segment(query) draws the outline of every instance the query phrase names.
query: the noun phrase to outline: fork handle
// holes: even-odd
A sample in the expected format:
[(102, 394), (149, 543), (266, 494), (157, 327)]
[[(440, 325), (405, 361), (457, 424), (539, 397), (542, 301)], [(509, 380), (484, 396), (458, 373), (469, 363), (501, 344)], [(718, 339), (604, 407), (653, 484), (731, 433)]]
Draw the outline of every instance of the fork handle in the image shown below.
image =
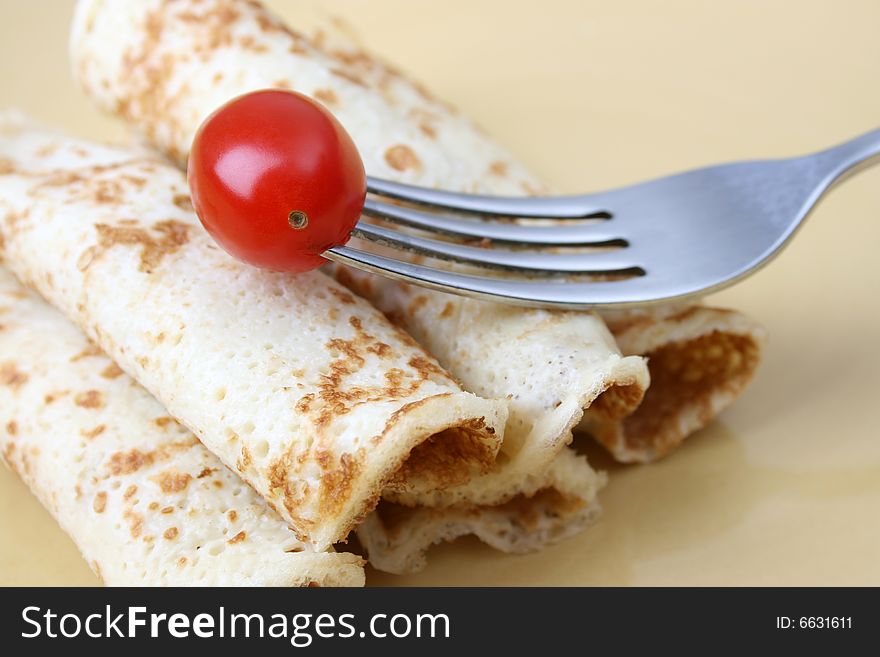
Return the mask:
[(808, 156), (815, 161), (818, 170), (825, 174), (828, 186), (838, 184), (866, 168), (880, 163), (880, 129), (876, 129), (838, 145)]

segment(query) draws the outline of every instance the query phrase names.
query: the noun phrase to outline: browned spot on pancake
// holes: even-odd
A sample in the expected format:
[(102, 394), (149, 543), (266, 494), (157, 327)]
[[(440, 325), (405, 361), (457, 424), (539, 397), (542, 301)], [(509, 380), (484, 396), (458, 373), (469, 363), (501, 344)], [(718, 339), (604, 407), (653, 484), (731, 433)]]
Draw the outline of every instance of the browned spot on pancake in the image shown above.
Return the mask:
[(130, 534), (132, 538), (138, 538), (142, 535), (143, 521), (143, 517), (139, 514), (128, 508), (123, 514), (123, 517), (126, 521), (129, 527)]
[(130, 474), (137, 471), (143, 466), (150, 465), (155, 461), (155, 457), (153, 453), (145, 453), (136, 448), (122, 452), (117, 452), (111, 455), (108, 465), (111, 475)]
[(278, 510), (275, 500), (280, 500), (288, 514), (298, 527), (307, 528), (313, 523), (306, 519), (298, 517), (296, 512), (301, 497), (292, 488), (289, 476), (292, 466), (292, 456), (289, 450), (274, 461), (270, 463), (267, 469), (267, 476), (270, 492), (273, 499), (267, 499), (269, 506), (277, 512)]
[(4, 157), (0, 157), (0, 175), (8, 175), (13, 174), (16, 170), (13, 160), (9, 158)]
[(308, 54), (309, 51), (300, 43), (292, 43), (288, 49), (289, 52), (293, 54)]
[(339, 103), (338, 98), (333, 89), (316, 89), (313, 94), (314, 98), (329, 106), (333, 106)]
[(178, 567), (184, 567), (188, 561), (186, 557), (180, 557), (177, 562)]
[(502, 177), (507, 175), (508, 170), (508, 166), (505, 162), (501, 161), (496, 161), (491, 163), (489, 170), (491, 174)]
[(376, 342), (373, 344), (369, 345), (366, 349), (367, 352), (374, 354), (381, 358), (385, 358), (392, 354), (393, 350), (389, 345), (383, 342)]
[(18, 431), (18, 426), (16, 421), (13, 420), (6, 423), (6, 431), (9, 435), (13, 436), (17, 435)]
[(214, 480), (212, 483), (214, 487), (219, 489), (223, 487), (224, 485), (222, 481), (220, 480)]
[(365, 363), (364, 359), (359, 353), (360, 342), (356, 339), (350, 340), (335, 338), (327, 342), (325, 346), (335, 357), (348, 360), (350, 364), (346, 366), (346, 373), (352, 373), (357, 369), (363, 367)]
[(288, 80), (284, 79), (279, 79), (274, 82), (272, 86), (275, 88), (287, 90), (291, 90), (292, 86)]
[(235, 522), (237, 519), (237, 512), (234, 510), (229, 510), (227, 514), (227, 516), (230, 522)]
[(63, 391), (58, 391), (46, 394), (44, 397), (44, 403), (47, 405), (51, 404), (59, 398), (68, 394), (70, 392), (65, 390)]
[(80, 433), (82, 436), (88, 440), (94, 439), (95, 438), (106, 430), (106, 425), (101, 424), (89, 430), (81, 430)]
[(204, 467), (197, 476), (198, 480), (209, 476), (218, 470), (217, 469), (208, 467)]
[(364, 80), (360, 76), (345, 70), (337, 68), (331, 68), (330, 73), (334, 75), (364, 88), (368, 88), (368, 86)]
[(330, 423), (334, 418), (347, 413), (350, 409), (347, 404), (370, 395), (366, 389), (359, 387), (350, 387), (346, 389), (343, 383), (344, 378), (360, 370), (365, 364), (365, 360), (358, 351), (363, 346), (362, 335), (351, 340), (333, 339), (324, 345), (336, 359), (329, 365), (329, 372), (322, 375), (318, 388), (318, 397), (323, 403), (315, 423), (320, 428)]
[(416, 314), (428, 301), (427, 297), (423, 295), (418, 295), (409, 303), (407, 307), (407, 311), (411, 316)]
[(438, 376), (449, 379), (448, 373), (444, 370), (435, 362), (421, 355), (414, 355), (408, 360), (408, 365), (417, 371), (423, 379), (427, 379), (433, 376)]
[(194, 211), (193, 205), (191, 200), (189, 196), (185, 194), (175, 194), (172, 200), (175, 206), (185, 211), (190, 212)]
[(159, 503), (155, 501), (151, 502), (150, 502), (148, 506), (148, 510), (152, 511), (156, 511), (159, 507)]
[(352, 50), (347, 50), (335, 49), (327, 53), (332, 57), (342, 63), (350, 67), (354, 67), (371, 68), (373, 64), (371, 57), (363, 51), (358, 49)]
[(253, 0), (249, 0), (248, 4), (252, 6), (255, 10), (249, 18), (255, 19), (261, 31), (270, 34), (272, 33), (284, 36), (295, 42), (299, 42), (303, 38), (300, 34), (293, 31), (266, 12), (261, 4)]
[(124, 491), (123, 495), (123, 499), (129, 499), (136, 494), (138, 488), (136, 484), (132, 484)]
[(28, 376), (17, 368), (16, 364), (10, 361), (0, 364), (0, 384), (16, 389), (22, 386), (28, 380)]
[(174, 507), (170, 506), (166, 506), (161, 509), (160, 513), (165, 514), (169, 514), (173, 512), (174, 511)]
[(452, 302), (446, 302), (444, 306), (439, 315), (443, 318), (448, 318), (453, 314), (454, 308)]
[(56, 143), (50, 143), (42, 146), (35, 151), (35, 156), (42, 158), (48, 157), (54, 154), (58, 149), (59, 145)]
[(327, 289), (340, 303), (348, 305), (355, 304), (356, 302), (355, 298), (348, 292), (337, 288), (332, 286)]
[(295, 410), (300, 413), (305, 413), (309, 412), (311, 404), (315, 400), (316, 395), (312, 393), (307, 394), (302, 396), (297, 402), (295, 406)]
[[(268, 52), (268, 47), (261, 43), (260, 44), (254, 36), (246, 35), (239, 39), (239, 44), (242, 49), (251, 51), (258, 54)], [(279, 85), (276, 81), (275, 86), (282, 88), (288, 88), (285, 81), (284, 85)]]
[(111, 363), (100, 372), (100, 376), (107, 379), (114, 379), (120, 376), (125, 372), (115, 364), (117, 363)]
[(189, 239), (190, 226), (178, 221), (170, 219), (158, 222), (152, 226), (152, 231), (159, 234), (157, 238), (145, 229), (120, 225), (112, 226), (105, 224), (95, 224), (98, 234), (100, 248), (108, 249), (118, 245), (141, 247), (139, 270), (146, 273), (152, 272), (165, 256), (175, 253), (179, 248), (187, 243)]
[(192, 477), (189, 473), (181, 473), (174, 469), (170, 469), (164, 471), (157, 475), (149, 478), (158, 484), (163, 493), (176, 493), (181, 492), (186, 489)]
[(398, 171), (418, 170), (422, 167), (421, 162), (415, 152), (408, 145), (399, 144), (391, 147), (385, 151), (384, 158), (387, 164), (392, 168)]
[(70, 362), (76, 362), (86, 358), (100, 356), (104, 355), (103, 354), (102, 350), (95, 344), (89, 341), (89, 346), (74, 356), (70, 358)]
[(179, 531), (177, 527), (170, 527), (163, 532), (163, 537), (167, 540), (173, 540), (178, 537)]
[(228, 540), (228, 544), (236, 544), (245, 541), (247, 537), (246, 531), (241, 531), (235, 535), (235, 536)]
[(97, 513), (103, 513), (106, 507), (107, 499), (107, 493), (102, 491), (97, 493), (93, 501), (93, 510)]
[(346, 453), (341, 455), (337, 467), (331, 470), (326, 470), (321, 477), (321, 495), (320, 512), (331, 516), (338, 514), (340, 508), (347, 506), (353, 484), (360, 472), (361, 467), (357, 459), (351, 454)]
[(29, 215), (28, 209), (21, 212), (17, 212), (11, 211), (7, 212), (4, 217), (4, 222), (11, 230), (15, 229), (17, 225)]
[(120, 179), (129, 185), (138, 189), (143, 188), (147, 184), (147, 180), (141, 177), (131, 175), (127, 174), (120, 175)]
[(98, 409), (104, 406), (103, 396), (101, 392), (97, 390), (91, 389), (77, 394), (74, 398), (74, 403), (81, 407), (89, 409)]
[(119, 204), (123, 199), (125, 195), (125, 190), (120, 181), (116, 180), (98, 179), (94, 179), (90, 183), (77, 198), (82, 198), (86, 200), (90, 200), (98, 204)]
[[(63, 169), (52, 171), (44, 176), (36, 188), (47, 188), (70, 187), (74, 198), (92, 198), (98, 189), (107, 184), (108, 180), (98, 177), (103, 174), (111, 172), (116, 172), (122, 169), (144, 161), (154, 161), (154, 157), (140, 157), (132, 159), (80, 167), (75, 170)], [(115, 176), (111, 184), (118, 185), (120, 179)]]
[(252, 465), (253, 461), (252, 456), (249, 450), (246, 445), (242, 445), (241, 449), (240, 456), (236, 464), (239, 471), (245, 471)]
[(388, 383), (387, 391), (390, 397), (402, 396), (409, 391), (403, 389), (402, 385), (406, 377), (405, 372), (398, 368), (391, 368), (385, 372), (384, 377)]

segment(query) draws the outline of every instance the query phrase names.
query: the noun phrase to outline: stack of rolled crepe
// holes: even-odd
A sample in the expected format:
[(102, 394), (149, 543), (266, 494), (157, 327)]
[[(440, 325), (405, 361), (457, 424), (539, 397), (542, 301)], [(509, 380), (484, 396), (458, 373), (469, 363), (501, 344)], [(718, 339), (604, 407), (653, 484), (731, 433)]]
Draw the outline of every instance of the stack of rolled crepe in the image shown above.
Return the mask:
[(5, 462), (19, 474), (77, 544), (96, 574), (109, 585), (362, 585), (364, 578), (361, 560), (353, 555), (315, 550), (298, 539), (275, 512), (187, 430), (167, 415), (163, 407), (52, 307), (21, 286), (9, 272), (0, 268), (0, 404), (3, 425), (0, 447)]
[[(645, 461), (663, 455), (733, 400), (751, 377), (759, 357), (762, 331), (739, 313), (694, 306), (606, 315), (518, 309), (431, 292), (339, 268), (331, 271), (343, 284), (370, 301), (435, 356), (440, 365), (379, 314), (321, 274), (290, 277), (253, 271), (228, 259), (201, 233), (186, 202), (182, 176), (154, 159), (74, 141), (22, 126), (5, 129), (0, 196), (10, 218), (1, 229), (10, 266), (70, 317), (277, 510), (311, 549), (322, 550), (343, 537), (382, 496), (382, 503), (356, 529), (374, 566), (396, 573), (421, 568), (428, 545), (471, 532), (500, 550), (533, 550), (581, 530), (596, 518), (602, 477), (568, 446), (575, 428), (587, 429), (620, 460)], [(199, 122), (218, 106), (245, 91), (269, 87), (292, 88), (326, 103), (355, 139), (370, 175), (450, 189), (513, 194), (544, 189), (526, 170), (462, 117), (395, 71), (342, 41), (308, 38), (287, 28), (257, 3), (222, 0), (83, 2), (77, 8), (71, 46), (77, 78), (99, 105), (136, 125), (152, 144), (182, 166)]]

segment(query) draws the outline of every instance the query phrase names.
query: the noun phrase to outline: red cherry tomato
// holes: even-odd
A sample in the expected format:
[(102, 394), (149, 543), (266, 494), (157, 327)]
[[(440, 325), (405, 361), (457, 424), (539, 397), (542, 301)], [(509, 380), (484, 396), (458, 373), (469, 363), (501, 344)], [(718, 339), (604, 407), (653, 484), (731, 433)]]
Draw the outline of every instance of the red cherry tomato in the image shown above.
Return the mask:
[(224, 105), (205, 120), (195, 136), (188, 164), (188, 178), (194, 207), (202, 223), (219, 245), (236, 258), (256, 266), (279, 271), (300, 272), (316, 268), (327, 261), (318, 255), (328, 249), (345, 243), (360, 215), (366, 192), (366, 178), (363, 163), (351, 138), (335, 118), (319, 104), (300, 94), (277, 90), (266, 90), (243, 95)]

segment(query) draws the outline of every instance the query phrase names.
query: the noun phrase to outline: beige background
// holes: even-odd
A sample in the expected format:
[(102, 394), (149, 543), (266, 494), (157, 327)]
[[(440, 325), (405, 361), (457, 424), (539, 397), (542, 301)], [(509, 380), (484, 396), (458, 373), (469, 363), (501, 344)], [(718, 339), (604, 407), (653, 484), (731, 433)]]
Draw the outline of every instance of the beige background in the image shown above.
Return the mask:
[[(365, 44), (410, 72), (472, 116), (562, 191), (588, 191), (721, 160), (792, 154), (821, 147), (880, 125), (880, 3), (874, 0), (708, 2), (700, 0), (631, 1), (389, 0), (270, 2), (291, 17), (295, 5), (324, 6), (353, 24)], [(769, 269), (712, 299), (758, 317), (770, 329), (771, 341), (756, 381), (739, 403), (665, 462), (647, 467), (616, 467), (597, 456), (597, 463), (610, 469), (611, 481), (602, 496), (606, 512), (600, 524), (583, 535), (535, 556), (504, 557), (470, 539), (433, 550), (428, 570), (411, 579), (368, 574), (372, 584), (880, 584), (880, 349), (880, 266), (880, 169), (864, 173), (831, 194), (790, 247)], [(86, 136), (114, 137), (121, 128), (97, 115), (69, 81), (64, 48), (72, 2), (0, 0), (0, 107), (13, 105)], [(71, 542), (15, 477), (0, 469), (0, 584), (96, 584)]]

